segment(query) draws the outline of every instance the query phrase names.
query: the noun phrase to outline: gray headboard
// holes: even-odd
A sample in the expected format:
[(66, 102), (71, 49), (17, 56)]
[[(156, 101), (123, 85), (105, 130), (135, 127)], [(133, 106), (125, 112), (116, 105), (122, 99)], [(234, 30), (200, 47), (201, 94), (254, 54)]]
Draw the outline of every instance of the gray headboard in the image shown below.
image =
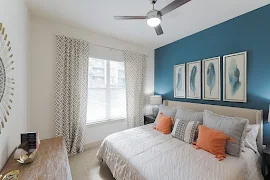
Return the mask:
[(259, 152), (262, 154), (263, 148), (263, 111), (261, 110), (249, 109), (232, 107), (224, 106), (210, 105), (194, 103), (189, 103), (185, 102), (175, 101), (163, 100), (163, 104), (170, 107), (174, 107), (181, 106), (195, 111), (202, 112), (205, 110), (209, 110), (215, 113), (222, 115), (234, 117), (240, 117), (245, 118), (249, 120), (249, 124), (259, 124), (260, 126), (259, 133), (257, 139), (257, 143)]

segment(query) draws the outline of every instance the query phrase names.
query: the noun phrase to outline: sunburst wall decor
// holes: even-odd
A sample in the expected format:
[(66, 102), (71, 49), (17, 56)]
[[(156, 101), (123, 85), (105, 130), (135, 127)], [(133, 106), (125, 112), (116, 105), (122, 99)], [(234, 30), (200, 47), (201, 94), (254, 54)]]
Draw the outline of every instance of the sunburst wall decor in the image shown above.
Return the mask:
[(11, 44), (9, 40), (8, 42), (8, 37), (5, 33), (5, 29), (2, 24), (1, 22), (0, 24), (0, 123), (1, 121), (0, 130), (0, 135), (2, 131), (2, 128), (6, 127), (5, 126), (5, 122), (7, 122), (8, 117), (10, 113), (12, 102), (12, 98), (14, 95), (14, 91), (15, 81), (13, 77), (11, 72), (14, 70), (14, 63), (13, 58), (12, 60), (13, 55), (11, 52)]

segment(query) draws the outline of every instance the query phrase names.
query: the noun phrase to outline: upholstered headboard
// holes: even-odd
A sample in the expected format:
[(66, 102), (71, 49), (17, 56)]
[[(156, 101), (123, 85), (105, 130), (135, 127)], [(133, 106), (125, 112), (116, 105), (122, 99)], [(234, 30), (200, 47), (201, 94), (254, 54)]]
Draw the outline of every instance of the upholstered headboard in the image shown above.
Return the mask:
[(163, 100), (163, 104), (170, 107), (174, 107), (181, 106), (195, 111), (202, 112), (205, 110), (209, 110), (215, 113), (222, 115), (234, 117), (240, 117), (245, 118), (249, 120), (249, 124), (259, 124), (260, 126), (259, 133), (257, 139), (257, 143), (259, 152), (262, 154), (263, 148), (263, 112), (262, 110), (258, 110), (241, 108), (223, 106), (211, 105), (201, 104), (195, 103), (191, 103), (175, 101)]

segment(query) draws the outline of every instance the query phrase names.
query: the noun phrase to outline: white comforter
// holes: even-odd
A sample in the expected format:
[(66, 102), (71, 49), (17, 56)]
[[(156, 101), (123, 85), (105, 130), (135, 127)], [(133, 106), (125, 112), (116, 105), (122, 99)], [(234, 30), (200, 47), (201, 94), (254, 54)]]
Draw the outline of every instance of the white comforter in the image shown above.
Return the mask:
[(227, 154), (227, 158), (222, 161), (218, 161), (213, 155), (203, 150), (197, 150), (189, 144), (175, 138), (170, 135), (165, 135), (158, 131), (152, 129), (152, 125), (148, 125), (132, 129), (109, 135), (103, 142), (97, 154), (97, 158), (106, 162), (116, 180), (199, 180), (246, 180), (250, 179), (258, 180), (263, 179), (260, 168), (259, 160), (260, 156), (248, 148), (245, 148), (240, 157), (234, 157)]

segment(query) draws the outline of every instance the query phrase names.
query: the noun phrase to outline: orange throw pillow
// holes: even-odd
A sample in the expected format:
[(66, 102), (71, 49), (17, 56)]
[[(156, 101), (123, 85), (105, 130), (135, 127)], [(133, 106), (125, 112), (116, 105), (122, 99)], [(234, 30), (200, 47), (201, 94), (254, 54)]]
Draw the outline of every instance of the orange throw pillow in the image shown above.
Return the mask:
[(199, 132), (197, 141), (196, 146), (195, 144), (196, 149), (202, 149), (216, 155), (215, 157), (220, 161), (226, 158), (225, 149), (227, 140), (235, 141), (229, 137), (222, 132), (212, 129), (202, 125), (200, 125), (199, 128)]
[(169, 134), (171, 133), (171, 129), (173, 124), (173, 119), (171, 117), (165, 116), (164, 117), (163, 113), (160, 113), (158, 119), (157, 125), (153, 127), (155, 128), (153, 129), (158, 129), (156, 130), (160, 131), (165, 134)]

